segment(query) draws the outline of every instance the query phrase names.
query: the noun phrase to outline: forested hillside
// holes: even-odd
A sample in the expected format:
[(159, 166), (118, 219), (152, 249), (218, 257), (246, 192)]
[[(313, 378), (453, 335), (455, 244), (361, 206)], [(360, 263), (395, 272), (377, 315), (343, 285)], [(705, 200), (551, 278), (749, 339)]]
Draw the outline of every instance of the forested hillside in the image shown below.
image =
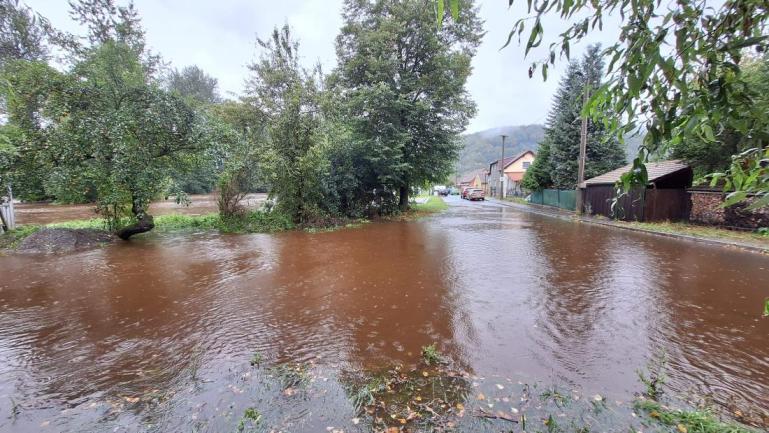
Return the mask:
[(528, 149), (536, 151), (538, 144), (544, 136), (543, 126), (538, 124), (530, 125), (507, 126), (490, 129), (462, 136), (464, 147), (460, 152), (460, 156), (457, 165), (457, 172), (461, 174), (483, 167), (487, 167), (489, 162), (501, 157), (501, 134), (507, 135), (505, 149), (506, 157), (516, 154)]

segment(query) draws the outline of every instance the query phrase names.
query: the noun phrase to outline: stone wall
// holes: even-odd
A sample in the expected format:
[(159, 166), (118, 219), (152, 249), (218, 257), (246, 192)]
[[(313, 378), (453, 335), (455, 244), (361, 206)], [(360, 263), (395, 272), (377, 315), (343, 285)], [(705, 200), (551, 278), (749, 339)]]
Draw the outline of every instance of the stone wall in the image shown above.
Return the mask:
[(769, 227), (769, 208), (764, 208), (752, 211), (748, 211), (746, 208), (752, 200), (749, 199), (746, 203), (742, 203), (726, 208), (721, 207), (725, 195), (721, 192), (705, 191), (690, 191), (691, 206), (690, 217), (690, 221), (697, 223), (710, 225), (748, 229), (755, 229), (761, 227)]
[(693, 222), (710, 225), (724, 225), (725, 217), (725, 209), (720, 207), (723, 200), (723, 194), (721, 193), (690, 191), (690, 196), (691, 206), (689, 219)]

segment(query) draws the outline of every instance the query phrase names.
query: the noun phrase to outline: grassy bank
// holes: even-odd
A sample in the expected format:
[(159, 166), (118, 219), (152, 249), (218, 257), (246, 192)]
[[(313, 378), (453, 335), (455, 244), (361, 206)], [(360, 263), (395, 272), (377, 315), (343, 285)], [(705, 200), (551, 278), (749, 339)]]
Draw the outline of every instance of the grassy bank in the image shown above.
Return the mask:
[(651, 419), (650, 426), (655, 424), (669, 427), (670, 431), (675, 431), (683, 433), (756, 433), (756, 431), (746, 426), (732, 422), (724, 422), (720, 420), (709, 410), (683, 410), (671, 408), (652, 400), (640, 400), (636, 402), (636, 408), (642, 411), (644, 415)]
[[(155, 227), (153, 231), (163, 232), (185, 230), (217, 230), (224, 233), (261, 233), (288, 230), (294, 228), (294, 224), (285, 216), (274, 212), (270, 213), (256, 211), (248, 213), (242, 217), (222, 218), (216, 213), (201, 215), (162, 215), (154, 217)], [(102, 230), (107, 229), (103, 219), (90, 219), (88, 220), (76, 220), (50, 224), (43, 226), (50, 228), (93, 229)]]
[[(338, 219), (319, 225), (311, 225), (298, 227), (286, 216), (276, 212), (251, 211), (240, 217), (221, 218), (217, 212), (203, 215), (184, 215), (178, 214), (154, 216), (155, 227), (152, 232), (166, 232), (190, 230), (203, 230), (218, 231), (222, 233), (271, 233), (301, 228), (309, 232), (323, 232), (336, 230), (342, 228), (350, 228), (359, 227), (371, 221), (360, 219), (355, 220), (347, 219)], [(57, 228), (107, 230), (107, 226), (103, 219), (93, 218), (92, 219), (74, 220), (44, 225), (24, 225), (13, 231), (0, 236), (0, 249), (15, 249), (25, 237), (43, 228)], [(414, 203), (408, 212), (395, 216), (392, 220), (411, 219), (447, 210), (448, 206), (440, 197), (430, 195), (425, 203)]]
[[(730, 230), (716, 227), (695, 225), (683, 222), (630, 222), (611, 220), (600, 217), (596, 217), (597, 220), (610, 223), (618, 227), (644, 230), (657, 233), (687, 236), (710, 240), (715, 240), (737, 244), (744, 244), (769, 248), (769, 230), (765, 229), (761, 229), (756, 231), (742, 231)], [(519, 198), (506, 198), (505, 201), (526, 205), (531, 205), (523, 199)], [(544, 205), (538, 209), (546, 208)]]
[(504, 200), (509, 202), (527, 205), (529, 204), (524, 198), (520, 197), (505, 197)]
[(21, 242), (26, 237), (40, 229), (42, 227), (33, 225), (31, 226), (20, 226), (15, 230), (6, 233), (0, 234), (0, 250), (13, 249), (17, 247)]
[(426, 214), (440, 212), (448, 209), (448, 206), (443, 199), (439, 196), (421, 196), (417, 198), (427, 198), (427, 201), (424, 203), (415, 203), (411, 205), (411, 211), (417, 213)]
[(769, 235), (763, 234), (757, 232), (728, 230), (715, 227), (701, 226), (684, 223), (662, 222), (617, 222), (621, 225), (662, 233), (674, 234), (727, 241), (739, 242), (769, 247)]
[[(240, 217), (222, 218), (216, 213), (201, 215), (162, 215), (154, 217), (155, 227), (152, 232), (165, 232), (191, 230), (203, 230), (218, 231), (224, 233), (270, 233), (294, 229), (294, 223), (284, 215), (274, 212), (252, 211)], [(14, 249), (28, 236), (44, 228), (57, 228), (106, 230), (107, 226), (103, 219), (94, 218), (83, 220), (75, 220), (43, 225), (29, 225), (19, 226), (16, 230), (0, 235), (0, 250)]]

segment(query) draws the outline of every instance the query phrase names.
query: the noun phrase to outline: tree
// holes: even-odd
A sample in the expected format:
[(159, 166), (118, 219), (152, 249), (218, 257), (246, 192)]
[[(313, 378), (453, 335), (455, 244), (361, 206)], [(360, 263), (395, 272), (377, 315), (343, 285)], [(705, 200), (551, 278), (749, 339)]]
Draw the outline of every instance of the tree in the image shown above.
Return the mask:
[(246, 84), (246, 96), (243, 100), (261, 112), (266, 125), (267, 139), (264, 148), (264, 165), (271, 184), (270, 194), (277, 199), (277, 208), (297, 223), (307, 222), (313, 218), (313, 197), (317, 197), (316, 185), (310, 173), (316, 164), (323, 163), (318, 158), (317, 150), (320, 119), (318, 96), (319, 71), (306, 71), (299, 64), (298, 51), (299, 45), (293, 38), (289, 28), (286, 24), (281, 29), (275, 28), (269, 39), (256, 41), (263, 51), (259, 60), (248, 67), (252, 74)]
[(24, 60), (9, 60), (0, 70), (0, 98), (4, 103), (3, 113), (8, 123), (4, 126), (6, 140), (14, 149), (13, 157), (8, 157), (3, 176), (7, 181), (12, 181), (17, 197), (29, 200), (41, 199), (52, 196), (45, 188), (57, 155), (50, 145), (49, 135), (55, 127), (54, 119), (60, 116), (57, 101), (66, 80), (66, 76), (43, 62)]
[(109, 41), (92, 51), (86, 60), (76, 65), (70, 85), (65, 91), (64, 112), (55, 136), (62, 162), (55, 173), (71, 185), (94, 184), (98, 209), (118, 235), (125, 240), (136, 234), (151, 230), (154, 226), (153, 217), (147, 213), (149, 202), (168, 189), (169, 172), (184, 162), (185, 157), (200, 151), (205, 125), (201, 124), (193, 110), (180, 98), (147, 84), (145, 71), (135, 51), (124, 43)]
[(28, 8), (21, 5), (18, 0), (0, 0), (0, 69), (10, 60), (27, 60), (31, 61), (46, 60), (48, 56), (48, 50), (45, 44), (46, 35), (41, 20)]
[(536, 157), (530, 167), (526, 171), (522, 183), (523, 188), (533, 191), (549, 188), (553, 185), (552, 174), (553, 170), (551, 160), (551, 141), (546, 137), (539, 145)]
[(176, 69), (172, 70), (167, 80), (167, 86), (170, 91), (174, 92), (196, 104), (212, 104), (220, 102), (220, 98), (217, 88), (218, 83), (216, 78), (210, 76), (197, 66), (194, 65), (185, 67), (180, 71)]
[[(222, 133), (211, 135), (212, 140), (229, 139), (238, 133), (224, 133), (222, 129), (226, 125), (221, 123), (213, 109), (213, 105), (219, 103), (220, 99), (217, 89), (217, 80), (207, 74), (200, 68), (196, 66), (187, 66), (181, 70), (175, 69), (171, 70), (165, 80), (165, 89), (181, 97), (201, 115), (208, 122), (218, 123), (215, 130)], [(213, 141), (208, 147), (207, 154), (197, 157), (190, 161), (190, 168), (183, 173), (174, 173), (173, 177), (175, 181), (184, 192), (195, 194), (209, 193), (215, 188), (223, 168), (223, 156), (221, 146)]]
[[(139, 56), (144, 67), (146, 78), (151, 79), (158, 70), (161, 64), (160, 56), (151, 52), (146, 45), (145, 32), (141, 25), (141, 20), (132, 0), (125, 6), (117, 6), (115, 0), (70, 0), (70, 16), (74, 20), (88, 29), (88, 38), (91, 47), (97, 47), (112, 41), (124, 45)], [(87, 54), (88, 49), (77, 45), (70, 47), (74, 54)]]
[[(546, 79), (548, 67), (556, 62), (557, 53), (569, 59), (571, 45), (585, 39), (594, 28), (602, 28), (605, 13), (621, 19), (618, 41), (602, 51), (609, 61), (607, 82), (595, 91), (586, 111), (598, 121), (605, 121), (618, 138), (642, 125), (647, 132), (644, 145), (633, 164), (635, 168), (622, 177), (623, 188), (628, 191), (633, 184), (646, 184), (647, 176), (644, 162), (649, 151), (675, 147), (690, 140), (717, 141), (720, 133), (726, 130), (735, 131), (739, 148), (750, 149), (738, 155), (743, 166), (752, 168), (750, 176), (764, 178), (769, 170), (761, 161), (769, 140), (769, 117), (753, 104), (754, 96), (744, 76), (742, 66), (747, 48), (763, 53), (769, 36), (766, 32), (769, 10), (768, 2), (739, 0), (680, 2), (670, 5), (653, 0), (609, 0), (598, 2), (559, 0), (530, 0), (527, 7), (531, 16), (520, 19), (514, 24), (508, 42), (529, 28), (525, 50), (527, 54), (542, 44), (545, 34), (543, 17), (556, 13), (569, 27), (559, 35), (559, 40), (550, 44), (546, 58), (533, 62), (529, 70), (530, 77), (538, 67)], [(761, 183), (751, 190), (764, 198), (755, 202), (769, 206), (769, 183)], [(727, 182), (740, 196), (744, 196), (744, 182)], [(730, 178), (735, 172), (727, 171), (716, 178)]]
[(346, 0), (344, 10), (345, 23), (337, 40), (338, 69), (336, 82), (343, 87), (353, 140), (365, 143), (367, 160), (383, 189), (398, 190), (400, 209), (408, 207), (409, 190), (412, 186), (443, 179), (451, 170), (459, 148), (458, 135), (466, 126), (475, 108), (464, 86), (471, 70), (470, 62), (481, 39), (481, 23), (471, 2), (462, 2), (467, 14), (436, 31), (434, 6), (429, 0), (387, 1)]
[[(600, 47), (591, 45), (580, 63), (572, 62), (561, 81), (548, 117), (545, 135), (546, 151), (538, 155), (535, 162), (539, 160), (528, 182), (531, 186), (552, 187), (563, 189), (575, 189), (577, 185), (581, 120), (585, 91), (600, 87), (603, 65), (600, 54)], [(586, 151), (585, 177), (590, 178), (622, 166), (625, 162), (625, 152), (619, 141), (607, 132), (603, 122), (597, 122), (588, 120), (588, 141)]]
[[(742, 140), (741, 134), (732, 128), (725, 128), (719, 132), (715, 130), (716, 140), (710, 140), (693, 137), (676, 145), (669, 150), (673, 157), (683, 159), (691, 165), (698, 177), (705, 176), (711, 173), (723, 172), (729, 168), (732, 162), (732, 155), (738, 155), (748, 149), (748, 144)], [(769, 112), (769, 57), (765, 54), (754, 58), (747, 56), (742, 65), (742, 73), (755, 108), (760, 111)]]

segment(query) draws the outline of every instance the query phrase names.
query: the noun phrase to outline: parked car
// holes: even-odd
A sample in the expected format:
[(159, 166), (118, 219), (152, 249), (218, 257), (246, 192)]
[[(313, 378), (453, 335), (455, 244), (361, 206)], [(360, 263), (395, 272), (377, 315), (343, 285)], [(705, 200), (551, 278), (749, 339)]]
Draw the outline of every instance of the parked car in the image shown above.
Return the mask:
[(438, 191), (438, 194), (441, 196), (448, 196), (450, 191), (448, 188), (444, 188), (444, 189)]
[(450, 189), (450, 195), (459, 195), (460, 193), (459, 189), (457, 188), (453, 187), (451, 188)]
[(472, 201), (479, 200), (484, 201), (485, 199), (485, 192), (481, 189), (477, 189), (473, 188), (475, 189), (470, 189), (468, 193), (467, 194), (467, 198)]
[(467, 193), (473, 188), (469, 186), (463, 186), (461, 190), (461, 198), (466, 199), (467, 197)]

